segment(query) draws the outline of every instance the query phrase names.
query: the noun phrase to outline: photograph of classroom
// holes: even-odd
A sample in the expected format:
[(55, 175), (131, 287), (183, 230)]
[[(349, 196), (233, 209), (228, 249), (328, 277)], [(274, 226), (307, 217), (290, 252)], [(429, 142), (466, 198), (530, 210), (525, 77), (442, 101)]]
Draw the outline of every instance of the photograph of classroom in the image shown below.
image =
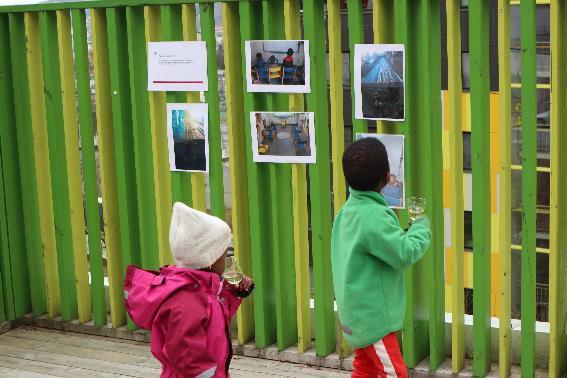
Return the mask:
[(271, 41), (267, 40), (263, 41), (249, 41), (249, 59), (251, 79), (253, 85), (285, 85), (302, 86), (306, 84), (306, 60), (305, 41), (292, 40), (286, 41)]
[[(312, 126), (310, 118), (310, 113), (275, 113), (266, 112), (262, 113), (255, 113), (251, 118), (255, 124), (257, 154), (259, 161), (275, 161), (265, 157), (278, 157), (276, 162), (309, 162), (310, 158), (314, 158), (314, 148), (312, 141)], [(296, 159), (285, 158), (288, 157), (299, 157), (299, 161)]]

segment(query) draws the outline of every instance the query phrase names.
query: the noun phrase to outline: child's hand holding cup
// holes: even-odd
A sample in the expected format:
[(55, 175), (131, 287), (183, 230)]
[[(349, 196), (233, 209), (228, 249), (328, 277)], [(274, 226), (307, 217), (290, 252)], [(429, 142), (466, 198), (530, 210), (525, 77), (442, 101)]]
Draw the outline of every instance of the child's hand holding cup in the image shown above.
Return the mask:
[(411, 222), (415, 221), (415, 220), (423, 217), (424, 215), (427, 202), (426, 199), (418, 197), (411, 197), (407, 199), (408, 207), (408, 212)]
[(243, 297), (247, 296), (251, 294), (254, 288), (254, 284), (253, 280), (249, 277), (245, 276), (240, 267), (235, 257), (234, 256), (230, 256), (226, 258), (225, 269), (223, 276), (226, 281), (230, 284), (234, 286), (238, 291), (238, 296)]

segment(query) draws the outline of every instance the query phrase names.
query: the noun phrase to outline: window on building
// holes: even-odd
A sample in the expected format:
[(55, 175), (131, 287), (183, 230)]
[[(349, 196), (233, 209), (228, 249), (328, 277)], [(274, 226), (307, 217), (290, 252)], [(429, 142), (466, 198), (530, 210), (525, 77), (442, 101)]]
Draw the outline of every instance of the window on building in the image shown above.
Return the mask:
[(464, 288), (464, 313), (469, 315), (473, 315), (473, 289), (468, 288)]
[(463, 132), (463, 170), (466, 172), (472, 172), (472, 168), (471, 155), (472, 157), (471, 133), (469, 132)]
[(472, 220), (472, 212), (470, 211), (464, 211), (464, 246), (465, 250), (472, 251), (473, 247), (473, 241)]

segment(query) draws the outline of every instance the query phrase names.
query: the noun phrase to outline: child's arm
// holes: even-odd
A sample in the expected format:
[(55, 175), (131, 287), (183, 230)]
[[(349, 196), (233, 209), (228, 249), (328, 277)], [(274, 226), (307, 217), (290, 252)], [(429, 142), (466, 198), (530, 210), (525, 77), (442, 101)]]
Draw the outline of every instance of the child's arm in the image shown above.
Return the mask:
[(365, 235), (368, 247), (372, 254), (376, 256), (394, 268), (400, 270), (404, 270), (419, 260), (426, 252), (431, 240), (431, 232), (429, 226), (429, 220), (425, 217), (415, 220), (407, 232), (402, 229), (393, 217), (387, 216), (378, 228), (375, 224), (369, 224), (365, 231)]
[(227, 305), (229, 312), (229, 318), (231, 319), (238, 309), (243, 300), (250, 295), (251, 295), (254, 290), (255, 286), (253, 281), (248, 277), (244, 277), (241, 283), (237, 286), (232, 285), (226, 282), (225, 281), (223, 289), (220, 294), (220, 297), (224, 299)]

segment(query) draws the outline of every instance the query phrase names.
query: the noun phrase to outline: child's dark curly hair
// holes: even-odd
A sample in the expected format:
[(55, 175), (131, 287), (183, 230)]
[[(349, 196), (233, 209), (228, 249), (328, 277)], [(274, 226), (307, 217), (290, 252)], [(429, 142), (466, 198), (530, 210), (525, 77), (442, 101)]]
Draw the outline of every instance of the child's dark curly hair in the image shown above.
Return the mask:
[(383, 143), (375, 138), (365, 138), (352, 143), (345, 151), (343, 155), (342, 162), (345, 178), (349, 186), (353, 189), (363, 191), (372, 191), (378, 189), (381, 184), (385, 184), (387, 175), (390, 170), (387, 152)]

